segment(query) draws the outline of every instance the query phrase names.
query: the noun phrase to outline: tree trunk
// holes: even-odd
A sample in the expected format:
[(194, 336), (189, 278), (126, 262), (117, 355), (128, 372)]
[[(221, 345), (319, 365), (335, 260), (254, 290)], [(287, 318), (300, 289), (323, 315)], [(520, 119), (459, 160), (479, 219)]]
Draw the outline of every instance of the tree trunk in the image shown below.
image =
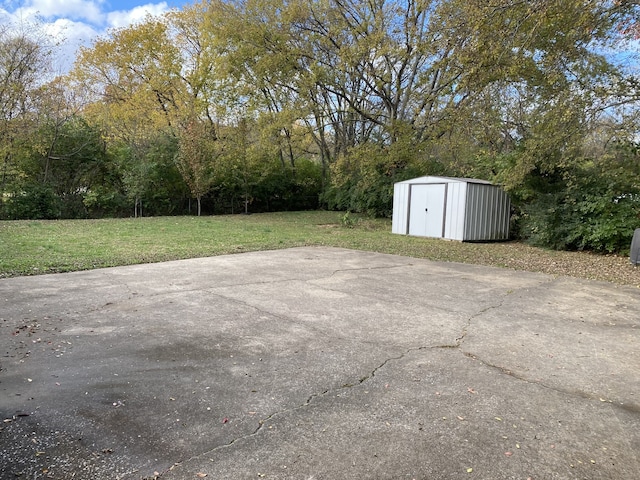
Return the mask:
[[(142, 199), (136, 197), (134, 203), (134, 218), (142, 217), (143, 216), (143, 212)], [(139, 216), (138, 214), (139, 211)]]

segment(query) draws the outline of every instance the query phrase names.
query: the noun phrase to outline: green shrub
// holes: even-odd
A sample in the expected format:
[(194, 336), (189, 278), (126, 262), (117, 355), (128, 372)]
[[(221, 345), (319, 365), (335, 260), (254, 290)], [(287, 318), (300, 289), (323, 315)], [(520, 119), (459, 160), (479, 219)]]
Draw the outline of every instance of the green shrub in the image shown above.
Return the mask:
[(83, 202), (88, 211), (90, 216), (95, 218), (106, 217), (118, 217), (128, 215), (129, 204), (125, 195), (117, 189), (111, 186), (106, 187), (99, 185), (90, 189), (84, 196)]
[(10, 195), (5, 204), (5, 213), (8, 219), (55, 219), (60, 217), (61, 209), (61, 203), (59, 198), (49, 186), (38, 184), (28, 184), (21, 190)]
[(584, 170), (579, 176), (575, 177), (562, 188), (555, 191), (538, 193), (522, 209), (523, 213), (519, 227), (520, 235), (533, 245), (560, 250), (589, 250), (606, 253), (624, 253), (628, 251), (634, 230), (640, 227), (640, 192), (627, 182), (617, 182), (590, 174)]
[(430, 165), (421, 164), (414, 151), (400, 144), (389, 147), (372, 144), (366, 144), (353, 149), (347, 154), (338, 159), (332, 166), (331, 186), (327, 190), (323, 196), (323, 200), (329, 209), (350, 211), (365, 214), (372, 217), (392, 217), (393, 203), (394, 183), (434, 172)]

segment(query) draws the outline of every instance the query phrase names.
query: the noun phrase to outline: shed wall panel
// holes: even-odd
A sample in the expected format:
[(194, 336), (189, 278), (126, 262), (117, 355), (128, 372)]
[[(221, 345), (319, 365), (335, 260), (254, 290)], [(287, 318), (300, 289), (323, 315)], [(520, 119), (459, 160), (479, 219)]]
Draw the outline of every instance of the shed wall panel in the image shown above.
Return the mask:
[(466, 207), (465, 231), (463, 240), (468, 241), (507, 240), (509, 235), (510, 202), (506, 193), (496, 186), (469, 184)]
[(462, 241), (464, 236), (465, 216), (466, 198), (467, 184), (462, 182), (451, 182), (448, 184), (445, 226), (444, 238), (454, 240), (458, 240)]
[(410, 199), (409, 196), (410, 184), (404, 183), (395, 183), (394, 188), (392, 226), (392, 233), (403, 234), (408, 234), (409, 204)]

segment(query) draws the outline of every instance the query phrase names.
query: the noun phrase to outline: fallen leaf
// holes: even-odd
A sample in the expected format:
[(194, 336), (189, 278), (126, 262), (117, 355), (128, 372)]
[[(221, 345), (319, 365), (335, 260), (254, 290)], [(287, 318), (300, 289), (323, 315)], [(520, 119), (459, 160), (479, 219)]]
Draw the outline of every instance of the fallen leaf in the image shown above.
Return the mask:
[(471, 473), (473, 472), (473, 468), (467, 468), (467, 473)]
[(457, 416), (457, 417), (460, 421), (464, 421), (464, 417), (460, 416)]
[(513, 454), (513, 453), (508, 451), (504, 453), (506, 454), (505, 455), (508, 457), (512, 456)]
[(477, 394), (477, 390), (476, 392), (473, 388), (469, 387), (468, 388), (468, 392), (473, 394)]
[(199, 478), (204, 478), (208, 476), (208, 474), (200, 472), (195, 475)]
[(225, 417), (224, 419), (223, 417), (222, 423), (225, 424), (229, 422), (229, 419)]

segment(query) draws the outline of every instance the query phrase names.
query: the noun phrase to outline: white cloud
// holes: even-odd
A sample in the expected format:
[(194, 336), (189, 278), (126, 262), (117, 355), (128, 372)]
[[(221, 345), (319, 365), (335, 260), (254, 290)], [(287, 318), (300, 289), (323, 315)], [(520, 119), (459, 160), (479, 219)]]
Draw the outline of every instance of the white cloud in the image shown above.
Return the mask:
[[(19, 2), (19, 6), (12, 12), (15, 17), (22, 19), (33, 17), (39, 17), (46, 21), (61, 18), (67, 18), (73, 20), (80, 20), (99, 25), (104, 23), (106, 16), (103, 10), (104, 4), (104, 0), (66, 0), (62, 1), (58, 0), (28, 0)], [(3, 2), (11, 6), (18, 2)]]
[(0, 0), (0, 25), (28, 25), (34, 23), (41, 26), (43, 31), (59, 44), (59, 52), (56, 58), (56, 71), (67, 71), (73, 63), (78, 48), (82, 46), (90, 46), (92, 41), (98, 37), (107, 33), (109, 28), (122, 28), (142, 21), (149, 15), (159, 15), (171, 9), (166, 1), (137, 6), (129, 10), (107, 11), (110, 3), (106, 0)]
[(45, 32), (59, 43), (57, 48), (54, 69), (57, 72), (64, 72), (70, 69), (75, 59), (76, 53), (81, 46), (87, 46), (101, 33), (88, 23), (77, 22), (67, 19), (59, 19), (51, 23), (46, 24), (44, 27)]
[(13, 20), (13, 16), (7, 11), (2, 8), (0, 8), (0, 26), (10, 24)]
[(147, 15), (159, 15), (169, 10), (169, 8), (166, 2), (164, 2), (157, 4), (148, 4), (141, 6), (134, 7), (133, 9), (126, 11), (115, 11), (107, 14), (107, 23), (109, 27), (118, 28), (125, 27), (132, 24), (137, 23), (145, 19)]
[(45, 31), (54, 38), (56, 38), (62, 41), (72, 43), (84, 43), (96, 37), (99, 33), (93, 26), (82, 22), (76, 22), (65, 18), (61, 18), (51, 23), (45, 24)]

